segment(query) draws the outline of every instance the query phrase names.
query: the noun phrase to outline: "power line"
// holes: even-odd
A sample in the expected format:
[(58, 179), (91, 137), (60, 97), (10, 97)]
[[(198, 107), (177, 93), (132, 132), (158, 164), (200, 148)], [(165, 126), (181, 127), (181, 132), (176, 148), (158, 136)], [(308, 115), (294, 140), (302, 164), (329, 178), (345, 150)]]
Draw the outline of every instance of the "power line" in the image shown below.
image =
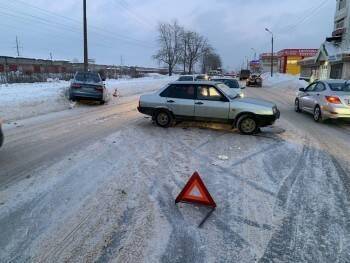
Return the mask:
[(127, 2), (123, 0), (119, 0), (119, 1), (113, 3), (116, 3), (126, 11), (129, 15), (129, 16), (131, 15), (134, 19), (136, 21), (140, 24), (144, 26), (148, 27), (152, 29), (154, 29), (154, 25), (151, 24), (148, 20), (143, 17), (142, 17), (138, 14), (136, 12), (132, 11)]
[[(132, 38), (128, 36), (121, 35), (103, 28), (91, 25), (90, 27), (89, 25), (89, 30), (93, 31), (94, 33), (102, 36), (105, 38), (113, 38), (119, 40), (117, 41), (122, 41), (127, 42), (131, 44), (141, 45), (145, 47), (149, 47), (154, 48), (153, 44), (140, 40)], [(71, 23), (75, 23), (79, 25), (78, 29), (80, 32), (81, 28), (81, 22), (78, 20), (52, 12), (31, 4), (25, 2), (21, 0), (17, 0), (16, 2), (30, 7), (34, 9), (38, 10), (45, 15), (55, 16), (64, 20), (68, 20)], [(105, 32), (111, 34), (109, 35), (108, 35), (101, 32)], [(50, 21), (51, 23), (55, 23), (56, 22)], [(12, 1), (10, 4), (14, 4)], [(63, 25), (69, 27), (71, 27), (67, 25)], [(31, 16), (33, 15), (28, 15)]]
[(288, 33), (291, 31), (293, 31), (300, 25), (304, 23), (310, 19), (311, 18), (315, 16), (315, 13), (317, 13), (321, 10), (329, 0), (324, 0), (324, 1), (311, 8), (306, 11), (309, 15), (305, 15), (301, 16), (295, 24), (287, 26), (288, 27), (283, 28), (284, 33), (285, 32), (288, 31)]

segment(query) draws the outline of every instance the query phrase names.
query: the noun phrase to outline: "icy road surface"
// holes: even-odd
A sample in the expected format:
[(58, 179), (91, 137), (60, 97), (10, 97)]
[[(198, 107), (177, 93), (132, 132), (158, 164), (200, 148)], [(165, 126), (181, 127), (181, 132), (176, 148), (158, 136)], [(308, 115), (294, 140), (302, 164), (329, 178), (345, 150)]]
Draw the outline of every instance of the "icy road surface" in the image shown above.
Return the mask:
[[(273, 127), (256, 136), (242, 136), (224, 126), (203, 124), (183, 123), (169, 129), (158, 128), (136, 111), (137, 96), (126, 97), (111, 105), (78, 109), (28, 121), (19, 122), (19, 127), (8, 127), (6, 144), (0, 153), (0, 262), (230, 262), (350, 262), (350, 180), (349, 175), (350, 123), (315, 124), (309, 115), (293, 113), (293, 88), (272, 87), (267, 89), (247, 89), (248, 95), (275, 101), (281, 110), (283, 118)], [(218, 205), (217, 209), (200, 230), (196, 227), (209, 210), (189, 205), (174, 205), (175, 198), (194, 171), (199, 172)], [(221, 156), (227, 156), (229, 160), (222, 160)]]

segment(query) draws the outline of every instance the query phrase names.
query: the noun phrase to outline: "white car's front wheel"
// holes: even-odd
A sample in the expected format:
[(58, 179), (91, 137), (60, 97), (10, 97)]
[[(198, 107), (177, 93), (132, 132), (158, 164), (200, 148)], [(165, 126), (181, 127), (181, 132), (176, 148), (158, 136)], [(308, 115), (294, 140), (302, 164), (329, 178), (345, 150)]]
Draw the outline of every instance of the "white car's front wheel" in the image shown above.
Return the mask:
[(257, 124), (256, 119), (251, 115), (244, 115), (240, 117), (237, 122), (237, 127), (241, 134), (247, 135), (251, 135), (256, 133), (257, 132), (259, 128)]
[(315, 121), (318, 122), (322, 122), (322, 115), (321, 108), (317, 105), (314, 110), (314, 112), (313, 116)]

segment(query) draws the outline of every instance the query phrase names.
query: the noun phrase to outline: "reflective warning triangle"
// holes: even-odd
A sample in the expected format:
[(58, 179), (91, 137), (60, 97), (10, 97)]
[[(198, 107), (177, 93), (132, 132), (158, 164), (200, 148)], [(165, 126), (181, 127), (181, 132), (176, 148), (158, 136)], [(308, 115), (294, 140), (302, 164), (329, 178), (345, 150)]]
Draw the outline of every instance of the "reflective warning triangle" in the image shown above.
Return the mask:
[(199, 172), (195, 172), (190, 179), (176, 199), (175, 203), (183, 202), (188, 203), (193, 203), (212, 207), (216, 208), (216, 204), (203, 182), (198, 173)]

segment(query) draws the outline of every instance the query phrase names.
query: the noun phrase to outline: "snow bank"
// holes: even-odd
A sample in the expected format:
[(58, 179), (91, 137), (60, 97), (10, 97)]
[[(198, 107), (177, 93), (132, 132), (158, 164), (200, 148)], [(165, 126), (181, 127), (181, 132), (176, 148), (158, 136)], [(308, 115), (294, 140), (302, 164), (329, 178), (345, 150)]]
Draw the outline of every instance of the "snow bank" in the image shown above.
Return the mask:
[(299, 80), (299, 76), (296, 76), (287, 74), (275, 73), (273, 77), (271, 77), (270, 73), (265, 73), (261, 75), (263, 79), (264, 86), (267, 87), (289, 88), (292, 89), (297, 90), (300, 88), (306, 87), (308, 84), (307, 82), (303, 80)]
[[(8, 121), (23, 119), (35, 116), (46, 114), (51, 112), (62, 111), (71, 107), (70, 102), (67, 98), (67, 90), (70, 84), (68, 81), (57, 81), (51, 80), (52, 82), (41, 83), (11, 84), (6, 84), (0, 85), (0, 117)], [(177, 76), (170, 77), (157, 74), (152, 74), (146, 77), (137, 79), (106, 80), (106, 86), (111, 95), (117, 88), (119, 95), (125, 97), (152, 91), (160, 88), (167, 83), (175, 80)]]
[(147, 77), (140, 78), (134, 79), (111, 79), (106, 81), (106, 86), (110, 93), (114, 93), (117, 88), (120, 96), (129, 96), (146, 92), (149, 92), (157, 90), (164, 85), (169, 82), (174, 81), (179, 77), (177, 76), (173, 76), (171, 77), (158, 74), (151, 74)]
[(59, 82), (36, 83), (29, 83), (7, 84), (0, 85), (0, 116), (7, 120), (22, 119), (55, 111), (63, 110), (69, 107), (69, 101), (67, 100), (65, 94), (70, 82), (64, 81), (57, 81)]

